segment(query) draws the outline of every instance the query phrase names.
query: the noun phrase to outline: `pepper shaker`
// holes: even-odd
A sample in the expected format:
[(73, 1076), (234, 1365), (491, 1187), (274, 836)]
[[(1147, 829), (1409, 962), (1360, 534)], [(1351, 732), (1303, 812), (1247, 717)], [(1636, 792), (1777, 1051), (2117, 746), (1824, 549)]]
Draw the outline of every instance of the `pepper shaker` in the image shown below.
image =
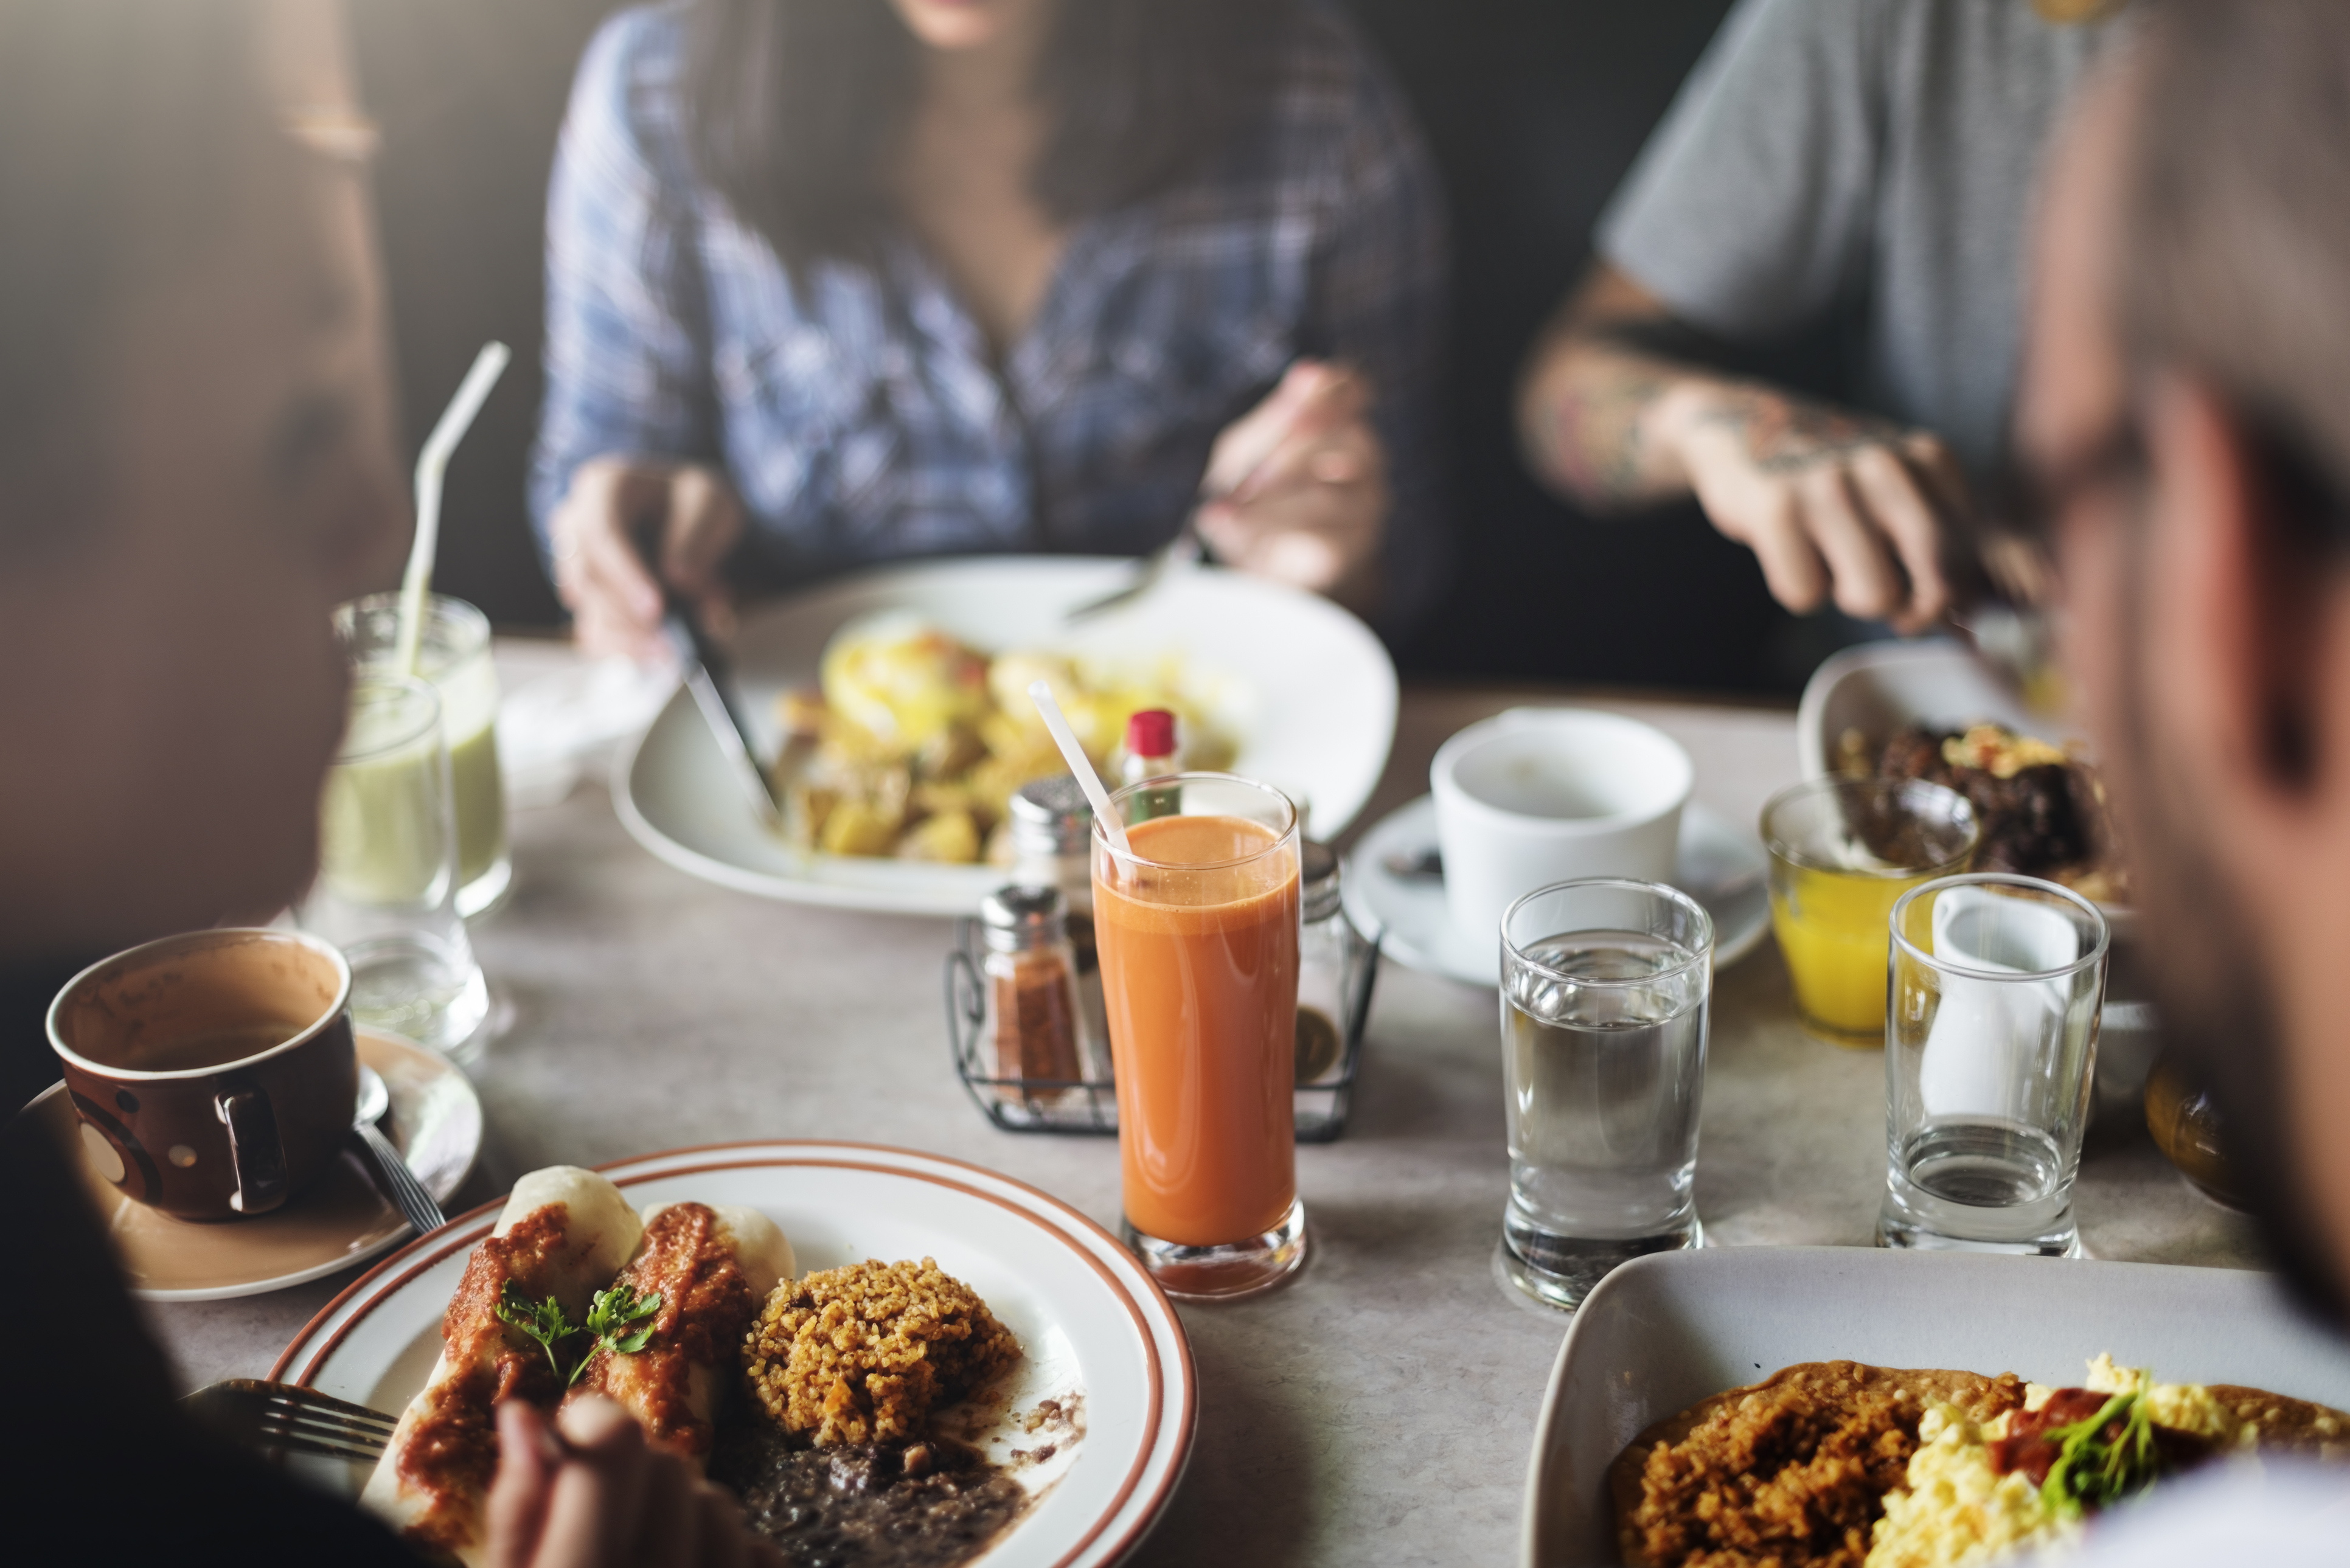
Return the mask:
[(1370, 957), (1368, 949), (1342, 909), (1339, 857), (1329, 845), (1307, 840), (1301, 845), (1301, 940), (1295, 1053), (1295, 1083), (1302, 1087), (1341, 1076), (1348, 1049), (1357, 1034)]
[(1105, 1083), (1113, 1078), (1095, 930), (1090, 854), (1093, 812), (1075, 777), (1063, 774), (1030, 782), (1013, 794), (1008, 812), (1015, 881), (1026, 887), (1057, 887), (1066, 900), (1067, 934), (1075, 957), (1075, 973), (1087, 1044), (1086, 1056), (1091, 1078)]
[(983, 949), (980, 967), (985, 1002), (978, 1049), (981, 1062), (992, 1062), (1000, 1100), (1032, 1103), (1055, 1099), (1081, 1082), (1087, 1041), (1076, 985), (1076, 961), (1066, 929), (1066, 903), (1058, 888), (1015, 886), (1003, 887), (983, 900), (980, 916)]

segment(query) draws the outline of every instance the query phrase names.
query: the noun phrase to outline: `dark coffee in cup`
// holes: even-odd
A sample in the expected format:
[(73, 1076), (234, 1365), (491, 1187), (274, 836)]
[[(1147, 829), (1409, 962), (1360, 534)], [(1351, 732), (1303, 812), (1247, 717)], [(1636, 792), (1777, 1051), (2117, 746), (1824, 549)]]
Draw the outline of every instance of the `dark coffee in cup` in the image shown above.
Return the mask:
[(49, 1009), (48, 1026), (91, 1165), (131, 1198), (184, 1220), (227, 1220), (276, 1210), (330, 1163), (350, 1128), (357, 1089), (357, 1058), (348, 1006), (351, 974), (339, 951), (315, 938), (290, 932), (232, 929), (192, 933), (143, 945), (94, 965), (68, 984)]

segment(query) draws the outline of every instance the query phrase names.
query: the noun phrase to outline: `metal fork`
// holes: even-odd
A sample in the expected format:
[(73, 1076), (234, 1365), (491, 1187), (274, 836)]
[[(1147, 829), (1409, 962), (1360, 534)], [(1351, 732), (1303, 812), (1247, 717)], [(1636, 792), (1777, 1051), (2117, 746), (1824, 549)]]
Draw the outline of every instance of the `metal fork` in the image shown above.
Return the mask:
[(1174, 567), (1212, 558), (1198, 527), (1200, 514), (1204, 507), (1245, 493), (1273, 461), (1280, 444), (1296, 432), (1305, 408), (1294, 405), (1271, 446), (1257, 454), (1246, 472), (1232, 483), (1212, 487), (1205, 475), (1192, 504), (1176, 535), (1142, 562), (1126, 585), (1100, 597), (1078, 604), (1064, 612), (1063, 626), (1070, 627), (1135, 600), (1156, 587)]
[(1197, 530), (1197, 506), (1188, 514), (1177, 535), (1143, 561), (1125, 586), (1099, 597), (1076, 605), (1064, 613), (1064, 626), (1073, 626), (1129, 602), (1150, 591), (1176, 565), (1195, 563), (1204, 557), (1205, 550)]
[(182, 1407), (212, 1429), (265, 1455), (299, 1454), (364, 1462), (375, 1460), (387, 1447), (397, 1423), (396, 1417), (300, 1386), (250, 1379), (228, 1379), (199, 1389), (182, 1398)]

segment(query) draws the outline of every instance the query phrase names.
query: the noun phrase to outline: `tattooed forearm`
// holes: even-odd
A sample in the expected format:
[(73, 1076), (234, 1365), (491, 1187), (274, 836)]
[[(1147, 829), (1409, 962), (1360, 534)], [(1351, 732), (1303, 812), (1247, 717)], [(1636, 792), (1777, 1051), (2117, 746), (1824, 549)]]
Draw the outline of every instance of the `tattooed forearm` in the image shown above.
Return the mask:
[(1794, 472), (1871, 447), (1897, 445), (1902, 438), (1901, 430), (1889, 422), (1814, 403), (1799, 401), (1761, 389), (1729, 389), (1694, 421), (1696, 425), (1727, 431), (1741, 439), (1755, 466), (1767, 473)]
[(1687, 489), (1677, 456), (1652, 438), (1648, 426), (1656, 404), (1689, 379), (1700, 348), (1695, 334), (1636, 282), (1602, 261), (1595, 263), (1553, 319), (1530, 358), (1518, 408), (1521, 440), (1530, 466), (1547, 483), (1588, 507), (1606, 509), (1664, 499)]
[(1724, 377), (1710, 368), (1633, 354), (1596, 337), (1571, 334), (1551, 355), (1528, 400), (1524, 433), (1530, 461), (1544, 478), (1587, 507), (1612, 508), (1659, 501), (1687, 493), (1690, 481), (1687, 466), (1693, 440), (1709, 434), (1729, 436), (1752, 469), (1767, 475), (1789, 475), (1876, 447), (1899, 446), (1906, 433), (1893, 422), (1794, 398), (1764, 385)]
[(1619, 504), (1647, 498), (1643, 418), (1657, 398), (1671, 386), (1671, 377), (1661, 369), (1631, 360), (1617, 365), (1587, 367), (1586, 373), (1560, 379), (1527, 434), (1538, 469), (1588, 504)]
[(1541, 477), (1586, 507), (1609, 510), (1690, 494), (1693, 450), (1701, 445), (1709, 460), (1764, 475), (1785, 475), (1905, 439), (1898, 426), (1792, 397), (1755, 379), (1734, 347), (1679, 318), (1659, 299), (1603, 263), (1595, 266), (1554, 319), (1531, 361), (1519, 404), (1521, 435), (1529, 462)]

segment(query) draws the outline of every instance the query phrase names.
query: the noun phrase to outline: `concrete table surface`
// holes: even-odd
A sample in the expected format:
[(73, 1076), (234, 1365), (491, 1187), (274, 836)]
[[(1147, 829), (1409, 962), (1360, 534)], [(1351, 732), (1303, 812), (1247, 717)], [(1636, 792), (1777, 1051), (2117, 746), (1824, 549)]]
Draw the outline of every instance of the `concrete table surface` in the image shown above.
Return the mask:
[[(1315, 1251), (1291, 1287), (1242, 1304), (1181, 1309), (1198, 1361), (1202, 1412), (1189, 1475), (1138, 1563), (1501, 1563), (1512, 1558), (1534, 1423), (1566, 1321), (1508, 1294), (1492, 1268), (1507, 1184), (1494, 993), (1388, 966), (1380, 977), (1352, 1120), (1341, 1142), (1298, 1151)], [(475, 1072), (488, 1122), (481, 1167), (452, 1210), (497, 1196), (518, 1173), (549, 1163), (588, 1164), (682, 1145), (765, 1137), (845, 1137), (914, 1147), (987, 1165), (1058, 1195), (1113, 1229), (1118, 1217), (1118, 1159), (1112, 1141), (1002, 1133), (986, 1124), (951, 1074), (939, 987), (949, 922), (800, 908), (709, 887), (663, 865), (629, 840), (593, 780), (559, 805), (515, 814), (517, 893), (477, 934), (504, 1029)], [(1794, 1023), (1783, 970), (1770, 945), (1718, 976), (1697, 1182), (1711, 1244), (1869, 1243), (1883, 1177), (1882, 1061), (1813, 1041)], [(2093, 1134), (2077, 1195), (2085, 1245), (2097, 1256), (2247, 1267), (2256, 1259), (2249, 1224), (2189, 1191), (2129, 1117), (2110, 1117)], [(1695, 757), (1699, 798), (1742, 824), (1797, 770), (1791, 714), (1705, 704), (1592, 699), (1663, 727)], [(149, 1309), (187, 1383), (260, 1374), (305, 1321), (349, 1282), (348, 1274), (267, 1296)], [(1427, 763), (1444, 735), (1511, 703), (1561, 694), (1420, 687), (1406, 691), (1394, 760), (1360, 827), (1425, 790)], [(509, 681), (551, 651), (505, 646)]]

